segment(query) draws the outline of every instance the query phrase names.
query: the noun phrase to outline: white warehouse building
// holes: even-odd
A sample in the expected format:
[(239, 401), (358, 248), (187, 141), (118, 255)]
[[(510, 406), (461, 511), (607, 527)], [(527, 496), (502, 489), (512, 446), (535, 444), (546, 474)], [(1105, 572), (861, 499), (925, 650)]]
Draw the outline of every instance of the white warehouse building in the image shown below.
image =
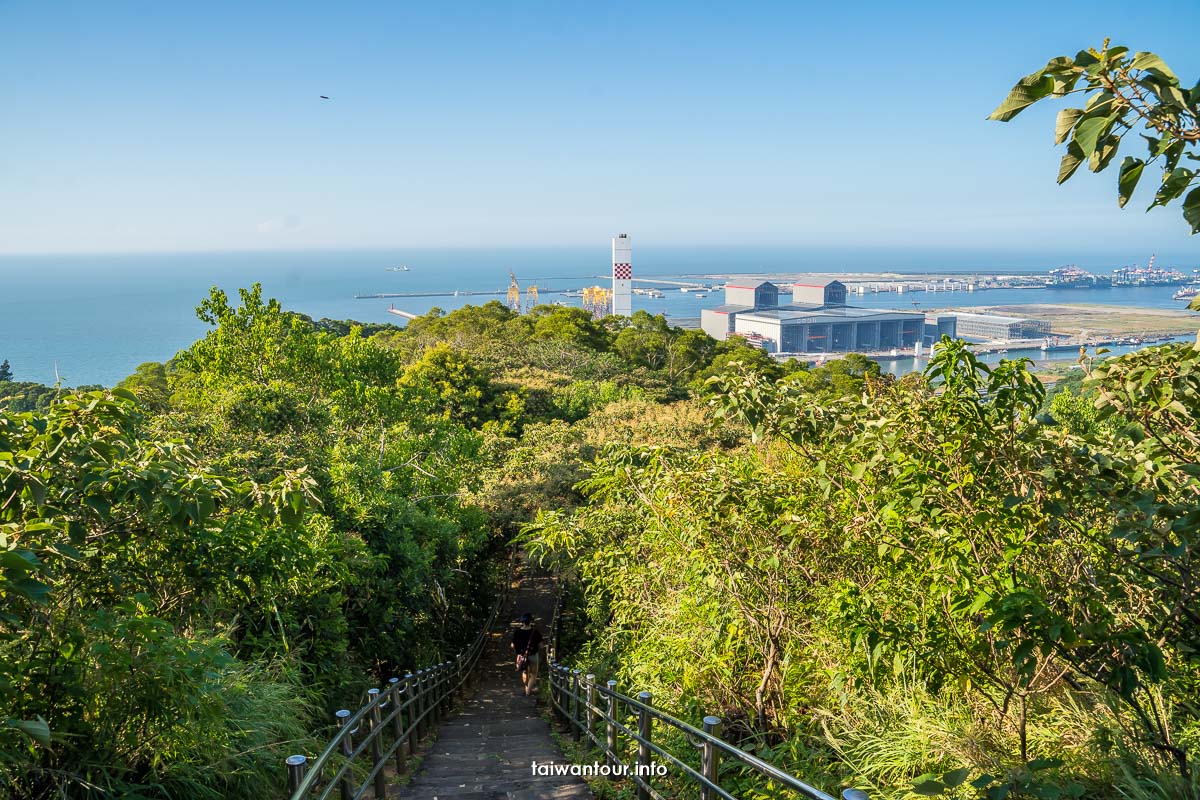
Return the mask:
[(779, 305), (779, 288), (768, 280), (749, 285), (726, 285), (726, 304), (702, 311), (701, 328), (721, 341), (732, 335), (742, 336), (775, 353), (825, 353), (912, 348), (926, 336), (926, 315), (918, 312), (850, 307), (846, 305), (846, 286), (837, 280), (823, 284), (794, 284), (791, 304)]
[(786, 307), (741, 313), (736, 316), (734, 334), (757, 340), (770, 352), (791, 353), (822, 353), (875, 351), (896, 348), (911, 348), (924, 337), (925, 316), (919, 313), (861, 308), (830, 308), (818, 307), (807, 310)]

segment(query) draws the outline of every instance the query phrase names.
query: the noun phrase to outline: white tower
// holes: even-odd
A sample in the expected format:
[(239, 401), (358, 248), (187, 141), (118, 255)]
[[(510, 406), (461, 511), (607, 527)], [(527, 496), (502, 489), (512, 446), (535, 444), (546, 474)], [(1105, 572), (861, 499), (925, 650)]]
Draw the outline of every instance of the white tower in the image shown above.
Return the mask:
[(613, 287), (612, 314), (629, 317), (632, 313), (632, 290), (631, 243), (627, 234), (620, 234), (612, 238)]

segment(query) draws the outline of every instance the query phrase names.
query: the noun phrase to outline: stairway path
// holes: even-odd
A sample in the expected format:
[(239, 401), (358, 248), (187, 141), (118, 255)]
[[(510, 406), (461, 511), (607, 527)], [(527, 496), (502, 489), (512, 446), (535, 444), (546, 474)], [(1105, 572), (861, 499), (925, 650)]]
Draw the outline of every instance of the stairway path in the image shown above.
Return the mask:
[[(532, 613), (543, 634), (547, 633), (555, 603), (554, 584), (549, 576), (521, 567), (513, 594), (478, 664), (478, 687), (461, 711), (442, 723), (411, 782), (400, 790), (399, 797), (414, 800), (589, 800), (594, 796), (579, 777), (533, 775), (531, 763), (568, 763), (553, 739), (549, 724), (539, 716), (536, 698), (525, 696), (511, 656), (511, 621), (526, 611)], [(542, 653), (542, 680), (546, 677), (545, 652)]]

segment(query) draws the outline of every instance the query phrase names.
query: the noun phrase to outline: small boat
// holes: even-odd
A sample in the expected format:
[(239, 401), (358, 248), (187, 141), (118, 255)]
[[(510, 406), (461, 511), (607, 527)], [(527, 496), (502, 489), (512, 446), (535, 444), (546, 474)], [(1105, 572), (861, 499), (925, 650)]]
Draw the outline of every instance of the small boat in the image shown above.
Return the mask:
[(1200, 295), (1200, 286), (1190, 286), (1175, 292), (1172, 299), (1176, 300), (1192, 299)]
[(400, 265), (402, 266), (391, 267), (387, 267), (385, 271), (394, 272), (407, 272), (411, 269), (406, 265)]

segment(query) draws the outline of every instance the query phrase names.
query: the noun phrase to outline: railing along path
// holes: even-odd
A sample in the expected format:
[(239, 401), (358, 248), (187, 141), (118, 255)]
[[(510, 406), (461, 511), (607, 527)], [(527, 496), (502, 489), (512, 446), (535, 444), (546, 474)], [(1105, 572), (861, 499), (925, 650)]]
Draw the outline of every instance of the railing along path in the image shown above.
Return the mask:
[[(765, 779), (810, 800), (831, 800), (835, 798), (720, 738), (722, 720), (716, 716), (705, 716), (700, 729), (653, 707), (651, 693), (643, 691), (632, 697), (617, 691), (617, 681), (597, 683), (594, 674), (581, 675), (581, 671), (556, 661), (563, 602), (560, 597), (552, 622), (548, 648), (551, 706), (557, 717), (568, 726), (575, 741), (587, 740), (601, 751), (611, 774), (634, 780), (638, 800), (666, 800), (652, 784), (652, 777), (663, 775), (664, 764), (654, 764), (655, 756), (673, 767), (676, 774), (697, 785), (701, 800), (739, 800), (729, 790), (721, 786), (720, 767), (722, 760), (733, 760)], [(688, 763), (686, 759), (655, 741), (654, 731), (656, 725), (682, 735), (691, 746), (700, 752), (699, 769)], [(867, 792), (847, 787), (842, 793), (842, 800), (869, 800)], [(632, 764), (624, 753), (634, 749)]]
[[(343, 708), (334, 714), (339, 729), (313, 762), (303, 755), (291, 755), (286, 760), (289, 800), (327, 800), (337, 790), (340, 800), (359, 800), (373, 787), (375, 798), (386, 798), (387, 782), (386, 767), (393, 758), (397, 775), (406, 773), (408, 758), (415, 753), (417, 745), (451, 709), (453, 698), (469, 677), (483, 651), (505, 598), (502, 592), (492, 607), (487, 621), (469, 648), (451, 660), (391, 679), (386, 687), (368, 689), (366, 703), (355, 712)], [(352, 772), (356, 761), (369, 752), (371, 768), (364, 781), (356, 785)]]

